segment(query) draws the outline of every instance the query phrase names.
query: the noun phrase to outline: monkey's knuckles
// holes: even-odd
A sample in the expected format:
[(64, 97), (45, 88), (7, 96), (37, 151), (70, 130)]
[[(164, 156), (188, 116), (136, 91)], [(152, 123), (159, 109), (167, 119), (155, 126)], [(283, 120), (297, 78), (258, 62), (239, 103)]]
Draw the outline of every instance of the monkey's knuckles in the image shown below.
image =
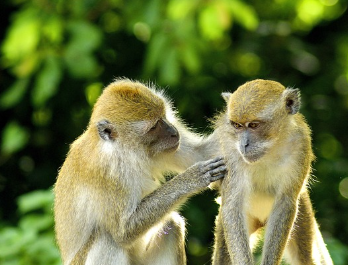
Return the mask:
[(226, 172), (227, 172), (227, 168), (223, 159), (222, 158), (210, 159), (212, 160), (198, 162), (192, 166), (179, 176), (180, 178), (184, 178), (188, 185), (192, 182), (192, 184), (198, 188), (203, 188), (207, 187), (210, 183), (215, 181), (225, 176)]
[(224, 159), (222, 158), (218, 158), (209, 160), (203, 162), (206, 167), (210, 167), (211, 169), (215, 167), (217, 167), (221, 165), (224, 165), (225, 163)]
[(225, 165), (224, 161), (220, 161), (218, 162), (209, 164), (204, 167), (204, 171), (207, 172), (212, 172), (212, 176), (213, 175), (222, 171), (226, 171), (227, 169), (226, 165)]
[(227, 170), (227, 169), (226, 165), (222, 165), (212, 170), (210, 170), (212, 176), (213, 175), (214, 175), (228, 171)]

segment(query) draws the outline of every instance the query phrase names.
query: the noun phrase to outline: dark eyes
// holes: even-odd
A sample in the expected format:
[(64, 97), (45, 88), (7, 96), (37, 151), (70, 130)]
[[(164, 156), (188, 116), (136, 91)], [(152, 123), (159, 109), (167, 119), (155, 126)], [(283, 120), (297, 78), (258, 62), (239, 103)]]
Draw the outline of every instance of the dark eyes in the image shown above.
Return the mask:
[(231, 121), (232, 126), (237, 129), (239, 129), (243, 128), (243, 124), (242, 126), (241, 124)]
[[(249, 122), (251, 123), (247, 123), (247, 127), (253, 129), (255, 129), (259, 127), (260, 123), (258, 122)], [(235, 122), (231, 121), (232, 126), (236, 129), (242, 129), (244, 126), (242, 124)]]
[(260, 123), (252, 122), (248, 124), (248, 127), (254, 129), (258, 127), (260, 125), (258, 124)]

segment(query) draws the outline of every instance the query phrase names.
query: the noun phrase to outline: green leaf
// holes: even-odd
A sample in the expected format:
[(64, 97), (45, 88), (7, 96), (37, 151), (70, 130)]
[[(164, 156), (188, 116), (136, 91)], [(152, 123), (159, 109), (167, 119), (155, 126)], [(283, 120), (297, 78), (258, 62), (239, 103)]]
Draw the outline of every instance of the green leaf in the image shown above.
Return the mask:
[(97, 73), (98, 65), (97, 61), (95, 57), (92, 53), (100, 44), (102, 39), (102, 35), (101, 30), (97, 27), (85, 21), (72, 21), (68, 26), (68, 31), (69, 31), (71, 40), (67, 45), (63, 56), (67, 67), (69, 71), (74, 77), (79, 78), (84, 78), (93, 76)]
[(25, 146), (29, 139), (29, 132), (24, 128), (17, 123), (13, 121), (9, 123), (8, 123), (4, 129), (3, 131), (2, 138), (2, 152), (6, 154), (11, 154), (16, 152), (23, 148)]
[(298, 3), (297, 10), (298, 18), (307, 25), (312, 26), (318, 23), (322, 19), (324, 15), (325, 7), (322, 2), (314, 0), (305, 0)]
[(0, 104), (1, 108), (5, 109), (10, 108), (14, 106), (19, 103), (19, 102), (22, 98), (27, 90), (29, 79), (19, 79), (15, 81), (11, 87), (7, 89), (7, 91), (2, 94), (0, 100)]
[(14, 21), (11, 25), (2, 46), (2, 50), (6, 63), (11, 66), (17, 63), (17, 62), (33, 52), (37, 47), (40, 37), (40, 23), (39, 18), (35, 9), (25, 9), (22, 11), (18, 12), (14, 18)]
[(44, 208), (50, 212), (51, 206), (52, 208), (54, 196), (51, 190), (38, 190), (30, 193), (25, 194), (19, 197), (18, 200), (19, 211), (22, 213), (26, 213), (35, 210), (39, 209)]
[(59, 61), (56, 57), (50, 56), (46, 58), (45, 63), (43, 69), (39, 73), (36, 80), (34, 88), (32, 92), (32, 101), (34, 106), (38, 107), (44, 105), (49, 98), (53, 96), (56, 92), (62, 75), (61, 71), (61, 67)]
[(41, 215), (35, 214), (31, 214), (22, 218), (19, 223), (19, 227), (23, 229), (23, 231), (32, 230), (36, 232), (42, 231), (47, 229), (53, 226), (54, 220), (53, 222), (53, 217), (50, 215), (45, 215), (39, 214)]
[(86, 98), (91, 107), (92, 106), (93, 106), (102, 92), (103, 86), (103, 84), (98, 82), (97, 83), (93, 83), (87, 86), (85, 92)]
[(75, 21), (71, 21), (68, 25), (68, 29), (70, 36), (71, 39), (67, 46), (73, 46), (78, 47), (81, 53), (82, 52), (88, 53), (94, 50), (101, 44), (102, 38), (102, 33), (100, 29), (92, 24), (86, 21), (81, 20), (77, 20)]
[(219, 11), (216, 5), (208, 5), (199, 15), (199, 26), (203, 36), (208, 39), (214, 40), (219, 39), (223, 36), (224, 28), (222, 24), (221, 25), (220, 15)]
[(186, 17), (190, 12), (194, 11), (197, 6), (198, 2), (194, 0), (186, 1), (188, 0), (171, 0), (168, 5), (167, 8), (168, 17), (175, 20), (176, 19), (182, 19)]
[(63, 32), (64, 28), (63, 27), (64, 23), (62, 18), (57, 15), (56, 15), (48, 17), (46, 22), (45, 25), (42, 25), (42, 29), (44, 33), (45, 36), (53, 43), (61, 43), (61, 42), (63, 39)]
[(34, 231), (33, 230), (23, 231), (16, 228), (9, 227), (0, 230), (1, 237), (0, 242), (0, 258), (18, 254), (19, 253), (20, 253), (23, 247), (28, 244), (35, 239), (36, 235)]
[(63, 263), (60, 262), (60, 255), (59, 251), (56, 246), (53, 233), (45, 233), (44, 235), (40, 235), (40, 237), (29, 245), (27, 251), (29, 255), (39, 261), (39, 264), (55, 264), (59, 265)]
[(233, 18), (248, 30), (254, 30), (258, 27), (259, 21), (256, 13), (253, 7), (250, 6), (241, 1), (235, 0), (233, 1), (228, 1), (229, 7), (230, 10), (233, 15)]

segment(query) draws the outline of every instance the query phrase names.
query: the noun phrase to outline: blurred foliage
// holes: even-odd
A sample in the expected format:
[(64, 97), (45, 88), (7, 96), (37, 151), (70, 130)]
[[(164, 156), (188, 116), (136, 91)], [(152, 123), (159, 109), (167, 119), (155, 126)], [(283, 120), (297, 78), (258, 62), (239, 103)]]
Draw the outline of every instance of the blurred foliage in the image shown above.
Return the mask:
[[(55, 264), (60, 262), (53, 240), (50, 190), (24, 194), (32, 191), (49, 189), (54, 184), (58, 169), (64, 160), (69, 144), (83, 131), (88, 122), (92, 106), (104, 87), (116, 77), (122, 76), (153, 82), (166, 89), (184, 119), (201, 133), (210, 133), (210, 128), (207, 119), (223, 108), (222, 91), (232, 91), (244, 82), (256, 78), (274, 79), (288, 86), (295, 86), (301, 89), (303, 105), (302, 110), (313, 130), (314, 150), (317, 156), (311, 195), (317, 218), (335, 264), (348, 264), (347, 246), (348, 242), (348, 139), (346, 122), (348, 115), (348, 44), (347, 27), (348, 23), (347, 0), (214, 0), (210, 1), (196, 0), (151, 0), (147, 1), (97, 0), (76, 1), (58, 0), (7, 0), (0, 3), (0, 37), (1, 43), (0, 66), (0, 109), (1, 113), (0, 180), (0, 264)], [(217, 205), (213, 202), (215, 193), (208, 191), (191, 199), (182, 210), (188, 222), (188, 235), (187, 248), (189, 264), (209, 264), (213, 237), (213, 228)]]
[(52, 212), (53, 195), (51, 191), (44, 191), (38, 190), (21, 196), (18, 199), (18, 207), (21, 217), (18, 223), (17, 227), (0, 225), (0, 262), (4, 265), (35, 264), (39, 265), (56, 264), (61, 264), (60, 255), (58, 250), (55, 244), (53, 228), (54, 222)]

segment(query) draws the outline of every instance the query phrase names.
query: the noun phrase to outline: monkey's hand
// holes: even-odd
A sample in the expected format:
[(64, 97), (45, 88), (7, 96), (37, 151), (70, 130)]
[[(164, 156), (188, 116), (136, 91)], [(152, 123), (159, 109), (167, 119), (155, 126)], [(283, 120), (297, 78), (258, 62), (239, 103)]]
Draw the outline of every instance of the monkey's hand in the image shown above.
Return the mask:
[(188, 188), (199, 190), (207, 187), (211, 183), (216, 181), (224, 177), (227, 172), (227, 168), (224, 161), (223, 157), (219, 157), (214, 159), (199, 162), (195, 164), (189, 168), (183, 173), (176, 177), (181, 179), (184, 178)]
[(126, 232), (119, 241), (127, 244), (132, 242), (155, 224), (159, 222), (167, 214), (181, 204), (189, 197), (207, 187), (210, 183), (219, 179), (225, 176), (227, 169), (224, 160), (220, 158), (209, 160), (196, 163), (185, 171), (164, 184), (141, 200), (136, 209), (127, 220), (125, 223), (126, 227), (125, 229)]

